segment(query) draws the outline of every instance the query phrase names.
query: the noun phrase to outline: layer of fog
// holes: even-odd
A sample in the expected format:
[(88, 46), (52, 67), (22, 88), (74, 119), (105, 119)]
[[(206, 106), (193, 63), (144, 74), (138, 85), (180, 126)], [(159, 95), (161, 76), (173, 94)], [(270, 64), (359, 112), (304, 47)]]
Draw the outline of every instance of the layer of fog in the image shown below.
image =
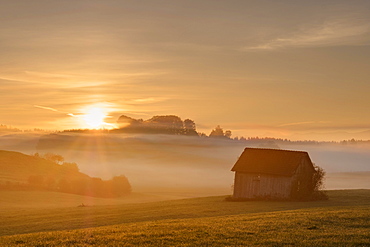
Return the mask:
[[(203, 195), (214, 195), (231, 194), (234, 174), (230, 170), (245, 147), (261, 147), (261, 141), (251, 141), (243, 142), (210, 138), (201, 138), (180, 136), (158, 135), (94, 134), (96, 135), (78, 134), (38, 135), (14, 134), (0, 136), (0, 149), (18, 151), (28, 154), (50, 152), (60, 154), (65, 157), (66, 161), (77, 163), (81, 171), (91, 176), (107, 179), (122, 174), (128, 177), (135, 192), (158, 193), (177, 193)], [(344, 145), (336, 143), (314, 144), (278, 143), (279, 147), (283, 149), (308, 151), (313, 162), (323, 168), (327, 172), (326, 181), (326, 189), (366, 188), (370, 189), (370, 146)]]

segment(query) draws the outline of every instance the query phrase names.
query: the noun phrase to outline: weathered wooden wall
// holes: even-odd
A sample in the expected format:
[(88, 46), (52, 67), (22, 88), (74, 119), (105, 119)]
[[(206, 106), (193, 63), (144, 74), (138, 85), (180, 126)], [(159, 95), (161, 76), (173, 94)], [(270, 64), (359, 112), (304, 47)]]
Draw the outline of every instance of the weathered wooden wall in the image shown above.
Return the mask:
[(307, 193), (307, 191), (311, 186), (313, 169), (310, 160), (306, 158), (307, 159), (302, 159), (301, 164), (297, 168), (294, 174), (290, 177), (286, 176), (282, 176), (263, 174), (258, 174), (237, 172), (235, 173), (234, 188), (234, 198), (288, 198), (292, 195), (296, 197), (301, 193)]
[(273, 175), (268, 174), (268, 172), (259, 174), (243, 172), (236, 170), (234, 184), (234, 192), (233, 197), (236, 198), (303, 198), (311, 193), (312, 193), (312, 176), (315, 171), (308, 154), (299, 161), (293, 174), (285, 174), (287, 176)]
[(235, 174), (234, 189), (234, 198), (289, 198), (291, 190), (292, 177), (278, 176), (263, 174), (256, 174), (236, 172)]

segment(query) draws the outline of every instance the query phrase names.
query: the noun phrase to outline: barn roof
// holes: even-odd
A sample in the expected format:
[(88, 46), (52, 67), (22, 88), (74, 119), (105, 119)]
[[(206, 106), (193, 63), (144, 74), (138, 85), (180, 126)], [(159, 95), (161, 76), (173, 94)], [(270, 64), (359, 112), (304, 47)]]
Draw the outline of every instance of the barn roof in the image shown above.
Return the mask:
[(235, 164), (231, 170), (234, 171), (249, 173), (255, 173), (276, 175), (285, 176), (292, 176), (298, 167), (301, 163), (302, 159), (308, 159), (310, 166), (314, 169), (311, 161), (307, 152), (300, 151), (296, 151), (273, 149), (251, 148), (246, 148)]

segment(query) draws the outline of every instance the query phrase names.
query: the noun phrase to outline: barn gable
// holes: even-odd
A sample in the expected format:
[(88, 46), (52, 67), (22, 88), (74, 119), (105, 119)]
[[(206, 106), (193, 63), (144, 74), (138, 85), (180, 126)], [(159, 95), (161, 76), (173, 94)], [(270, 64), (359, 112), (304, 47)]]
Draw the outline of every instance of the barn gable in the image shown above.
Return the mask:
[(231, 170), (235, 171), (234, 192), (233, 198), (286, 198), (299, 196), (300, 193), (307, 193), (310, 189), (312, 181), (312, 176), (315, 170), (307, 152), (283, 150), (272, 149), (246, 148)]

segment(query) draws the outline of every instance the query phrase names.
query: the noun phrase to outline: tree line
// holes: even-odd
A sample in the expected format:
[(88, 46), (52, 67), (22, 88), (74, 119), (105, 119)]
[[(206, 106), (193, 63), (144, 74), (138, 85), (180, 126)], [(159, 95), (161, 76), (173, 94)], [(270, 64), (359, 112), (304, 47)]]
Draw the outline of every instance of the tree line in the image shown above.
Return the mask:
[(35, 153), (33, 157), (40, 160), (43, 159), (48, 161), (41, 171), (38, 167), (35, 167), (35, 173), (29, 175), (26, 181), (22, 182), (16, 181), (7, 181), (0, 185), (0, 189), (5, 190), (44, 190), (53, 191), (99, 197), (117, 197), (129, 194), (131, 193), (131, 186), (128, 180), (124, 175), (116, 176), (109, 180), (103, 180), (100, 178), (92, 177), (80, 172), (77, 163), (65, 162), (63, 156), (52, 153), (41, 154)]
[(102, 180), (101, 178), (91, 177), (69, 178), (66, 176), (59, 178), (54, 177), (56, 176), (40, 175), (30, 175), (26, 184), (22, 186), (31, 189), (44, 190), (61, 192), (81, 195), (99, 197), (118, 197), (130, 194), (131, 192), (131, 186), (128, 180), (124, 175), (116, 176), (109, 180)]
[(123, 115), (119, 117), (117, 122), (120, 128), (109, 131), (111, 132), (120, 133), (136, 133), (159, 134), (181, 135), (194, 136), (199, 136), (198, 132), (196, 130), (196, 125), (194, 121), (190, 119), (185, 119), (184, 121), (179, 117), (174, 115), (154, 116), (147, 120), (140, 119), (136, 119)]

